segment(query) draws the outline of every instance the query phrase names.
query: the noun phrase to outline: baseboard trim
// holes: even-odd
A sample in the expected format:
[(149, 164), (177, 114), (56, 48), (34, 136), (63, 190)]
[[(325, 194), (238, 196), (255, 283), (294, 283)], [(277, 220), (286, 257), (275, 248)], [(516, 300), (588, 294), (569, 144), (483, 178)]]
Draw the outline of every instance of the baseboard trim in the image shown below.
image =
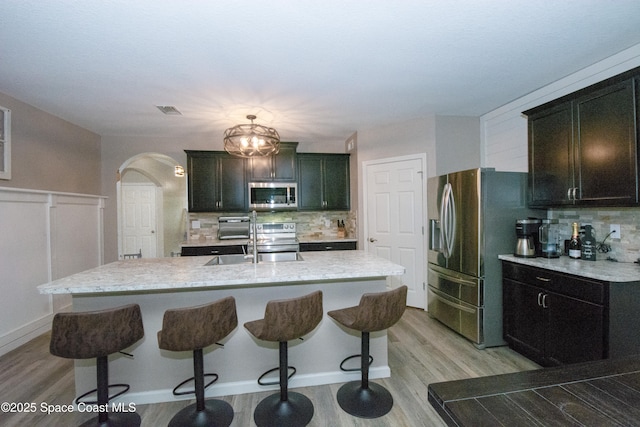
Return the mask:
[[(359, 380), (361, 377), (359, 372), (349, 372), (335, 371), (320, 374), (304, 375), (297, 375), (292, 378), (289, 383), (289, 388), (292, 389), (303, 387), (340, 383)], [(215, 397), (280, 390), (278, 385), (266, 386), (262, 386), (258, 385), (256, 380), (250, 381), (242, 381), (218, 384), (214, 384), (205, 391), (205, 397), (209, 398)], [(179, 401), (184, 400), (190, 400), (194, 399), (194, 395), (174, 396), (171, 389), (164, 389), (151, 391), (127, 393), (112, 401), (115, 403), (133, 403), (137, 405)], [(370, 379), (385, 378), (390, 376), (390, 369), (387, 365), (370, 369), (369, 376)]]

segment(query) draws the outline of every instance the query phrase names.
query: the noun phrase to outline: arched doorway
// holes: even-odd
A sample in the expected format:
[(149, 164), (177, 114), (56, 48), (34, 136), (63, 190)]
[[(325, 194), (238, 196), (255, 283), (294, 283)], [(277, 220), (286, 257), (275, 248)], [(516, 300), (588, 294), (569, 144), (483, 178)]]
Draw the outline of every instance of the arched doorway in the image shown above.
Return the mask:
[(159, 153), (143, 153), (126, 160), (119, 169), (116, 189), (118, 222), (118, 258), (122, 259), (124, 253), (135, 253), (142, 249), (142, 257), (165, 257), (174, 255), (180, 252), (180, 243), (184, 240), (187, 223), (187, 191), (186, 176), (177, 174), (176, 167), (182, 167), (175, 159)]

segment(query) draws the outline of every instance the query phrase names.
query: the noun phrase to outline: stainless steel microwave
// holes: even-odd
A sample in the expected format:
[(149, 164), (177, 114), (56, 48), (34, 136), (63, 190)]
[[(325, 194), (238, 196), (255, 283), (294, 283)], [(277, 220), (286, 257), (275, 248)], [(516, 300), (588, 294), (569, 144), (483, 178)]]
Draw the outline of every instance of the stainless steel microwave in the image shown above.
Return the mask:
[(297, 183), (261, 182), (249, 182), (249, 209), (252, 210), (270, 211), (275, 210), (297, 210)]

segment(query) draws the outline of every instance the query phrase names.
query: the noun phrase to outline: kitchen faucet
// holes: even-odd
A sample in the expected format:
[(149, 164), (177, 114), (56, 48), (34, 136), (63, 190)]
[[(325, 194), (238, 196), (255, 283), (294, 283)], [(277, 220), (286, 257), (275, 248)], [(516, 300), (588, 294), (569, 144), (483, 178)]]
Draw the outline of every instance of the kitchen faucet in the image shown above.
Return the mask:
[(252, 222), (252, 247), (253, 253), (250, 255), (245, 255), (244, 258), (247, 259), (252, 258), (252, 263), (257, 264), (258, 262), (257, 239), (257, 213), (254, 209), (252, 212), (251, 224)]

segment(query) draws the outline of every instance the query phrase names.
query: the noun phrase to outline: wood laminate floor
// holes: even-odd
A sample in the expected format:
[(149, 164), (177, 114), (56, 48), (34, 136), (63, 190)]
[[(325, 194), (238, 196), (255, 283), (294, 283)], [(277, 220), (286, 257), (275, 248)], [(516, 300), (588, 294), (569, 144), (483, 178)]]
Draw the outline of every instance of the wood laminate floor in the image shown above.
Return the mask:
[[(375, 380), (389, 389), (394, 398), (394, 406), (391, 412), (383, 417), (374, 420), (356, 418), (342, 411), (336, 401), (335, 396), (341, 384), (294, 389), (308, 396), (314, 404), (315, 412), (310, 426), (340, 427), (345, 426), (445, 426), (444, 422), (428, 402), (428, 384), (436, 382), (536, 369), (538, 365), (505, 347), (478, 350), (472, 344), (429, 317), (425, 311), (409, 308), (399, 322), (388, 331), (390, 378)], [(92, 414), (80, 413), (57, 413), (48, 415), (42, 411), (42, 404), (55, 405), (67, 405), (75, 398), (73, 367), (73, 361), (52, 356), (48, 353), (49, 334), (44, 334), (0, 358), (0, 402), (35, 403), (36, 411), (32, 413), (14, 413), (0, 412), (0, 426), (67, 426), (78, 425), (90, 418)], [(264, 392), (222, 397), (236, 410), (232, 426), (254, 426), (253, 411), (260, 400), (273, 392)], [(193, 401), (136, 406), (142, 419), (142, 426), (165, 426), (176, 412)]]

